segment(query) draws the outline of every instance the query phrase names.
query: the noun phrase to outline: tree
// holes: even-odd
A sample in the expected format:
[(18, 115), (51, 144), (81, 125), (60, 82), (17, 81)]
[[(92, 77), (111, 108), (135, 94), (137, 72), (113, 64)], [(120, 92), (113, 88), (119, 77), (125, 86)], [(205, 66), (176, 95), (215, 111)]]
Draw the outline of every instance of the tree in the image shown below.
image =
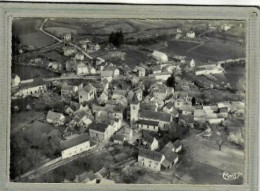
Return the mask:
[(194, 106), (196, 103), (196, 98), (194, 96), (191, 101), (192, 102), (192, 106)]
[(222, 145), (223, 145), (225, 141), (220, 137), (219, 137), (215, 139), (217, 146), (218, 144), (219, 151), (221, 151)]
[[(215, 132), (214, 135), (215, 133), (214, 138), (216, 143), (218, 147), (219, 151), (221, 151), (223, 145), (227, 140), (227, 134), (224, 130), (222, 126), (222, 128), (217, 126), (218, 127), (215, 127), (213, 128)], [(221, 130), (217, 130), (220, 128), (221, 128)]]
[(176, 83), (174, 75), (173, 74), (167, 79), (166, 84), (167, 86), (172, 87), (175, 89)]
[(119, 47), (120, 47), (120, 45), (124, 43), (124, 35), (122, 31), (116, 31), (118, 32), (114, 32), (110, 33), (109, 38), (109, 43), (112, 43), (114, 46)]
[(12, 54), (18, 54), (19, 48), (21, 42), (19, 37), (17, 36), (19, 35), (14, 35), (16, 34), (12, 35)]

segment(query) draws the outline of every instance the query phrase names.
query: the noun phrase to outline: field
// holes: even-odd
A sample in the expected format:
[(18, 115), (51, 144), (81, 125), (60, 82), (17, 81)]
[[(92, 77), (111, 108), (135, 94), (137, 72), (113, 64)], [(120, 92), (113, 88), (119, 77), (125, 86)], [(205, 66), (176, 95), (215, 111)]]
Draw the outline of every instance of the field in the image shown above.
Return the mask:
[(181, 171), (185, 169), (185, 175), (181, 179), (186, 182), (187, 181), (198, 184), (241, 184), (244, 179), (240, 177), (239, 179), (231, 181), (227, 181), (222, 178), (223, 172), (238, 173), (244, 173), (244, 151), (228, 143), (224, 143), (220, 152), (215, 140), (204, 139), (200, 136), (192, 136), (183, 142), (184, 146), (186, 152), (181, 160), (183, 164), (181, 166), (177, 172), (181, 174)]
[(46, 35), (40, 31), (35, 32), (29, 33), (19, 35), (21, 42), (22, 45), (31, 46), (32, 46), (36, 49), (42, 48), (53, 44), (56, 42), (54, 39)]
[(44, 19), (34, 18), (36, 19), (31, 18), (33, 19), (14, 19), (12, 25), (12, 32), (15, 34), (25, 34), (30, 33), (37, 32)]
[(59, 76), (59, 75), (43, 68), (40, 68), (32, 66), (17, 65), (13, 65), (12, 68), (12, 72), (18, 75), (21, 79), (21, 80), (25, 80), (35, 78), (44, 78), (55, 77)]
[(90, 53), (90, 55), (95, 57), (96, 56), (101, 57), (109, 62), (111, 62), (116, 65), (127, 65), (132, 68), (142, 62), (144, 62), (150, 59), (146, 52), (144, 52), (132, 47), (132, 46), (131, 46), (126, 45), (122, 46), (116, 50), (110, 51), (105, 51), (101, 50), (96, 52)]
[(241, 46), (235, 45), (231, 43), (227, 42), (216, 41), (214, 42), (208, 42), (204, 45), (199, 47), (192, 50), (191, 53), (200, 55), (203, 57), (208, 57), (208, 56), (212, 57), (214, 61), (219, 61), (228, 59), (232, 59), (241, 58), (245, 57), (245, 51)]
[(162, 51), (167, 53), (171, 55), (187, 55), (187, 51), (192, 48), (196, 47), (196, 46), (200, 45), (200, 43), (191, 41), (177, 40), (172, 40), (168, 42), (168, 47), (165, 48), (160, 51)]
[(58, 37), (63, 37), (64, 35), (69, 33), (72, 34), (76, 35), (78, 32), (78, 30), (73, 28), (61, 27), (46, 27), (43, 29), (52, 34), (53, 34)]
[(43, 19), (16, 19), (13, 21), (12, 30), (13, 34), (18, 36), (20, 39), (22, 45), (28, 46), (32, 46), (36, 49), (48, 46), (49, 45), (54, 44), (56, 41), (52, 38), (39, 31), (39, 28), (43, 21)]
[(174, 40), (168, 41), (168, 47), (161, 49), (162, 52), (166, 52), (167, 54), (171, 56), (178, 55), (191, 57), (197, 60), (202, 61), (209, 61), (207, 60), (216, 61), (220, 61), (228, 59), (232, 59), (241, 58), (245, 57), (245, 52), (244, 48), (240, 46), (233, 43), (229, 43), (228, 41), (223, 41), (218, 39), (214, 41), (209, 41), (204, 44), (197, 42), (192, 41)]

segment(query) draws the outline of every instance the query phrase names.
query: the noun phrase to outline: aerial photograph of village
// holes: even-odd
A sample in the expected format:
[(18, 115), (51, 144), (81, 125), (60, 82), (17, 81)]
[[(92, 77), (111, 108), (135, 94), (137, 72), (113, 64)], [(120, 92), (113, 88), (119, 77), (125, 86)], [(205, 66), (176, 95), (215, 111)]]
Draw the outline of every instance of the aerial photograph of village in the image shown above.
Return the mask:
[(10, 144), (10, 181), (15, 182), (42, 183), (122, 184), (208, 184), (239, 185), (244, 183), (245, 151), (246, 55), (246, 27), (244, 21), (232, 20), (181, 20), (147, 19), (112, 19), (36, 18), (13, 18), (12, 25), (11, 111)]

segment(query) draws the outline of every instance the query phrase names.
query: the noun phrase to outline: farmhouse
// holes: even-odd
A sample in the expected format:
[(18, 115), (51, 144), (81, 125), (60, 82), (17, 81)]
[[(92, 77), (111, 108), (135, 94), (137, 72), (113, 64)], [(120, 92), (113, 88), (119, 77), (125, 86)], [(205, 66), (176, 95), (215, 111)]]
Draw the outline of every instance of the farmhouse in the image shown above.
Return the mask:
[(189, 65), (191, 68), (195, 67), (196, 64), (195, 63), (194, 59), (191, 59), (189, 63)]
[(65, 110), (65, 113), (69, 115), (73, 114), (80, 108), (80, 104), (76, 102), (72, 102), (71, 100), (70, 105), (69, 104)]
[(76, 67), (76, 74), (79, 75), (85, 75), (89, 73), (89, 69), (88, 66), (87, 66), (83, 63), (79, 63)]
[(89, 131), (90, 137), (92, 137), (100, 141), (105, 141), (109, 140), (109, 139), (114, 133), (114, 128), (110, 125), (102, 123), (97, 123), (95, 122), (89, 125)]
[(174, 107), (174, 103), (170, 101), (171, 102), (167, 102), (167, 104), (163, 107), (163, 111), (167, 113), (171, 113), (175, 108)]
[(155, 171), (160, 171), (162, 163), (165, 158), (166, 157), (162, 154), (158, 152), (149, 150), (147, 149), (141, 149), (139, 152), (138, 157), (138, 161), (139, 165), (144, 166), (142, 167), (148, 168)]
[(182, 36), (183, 35), (179, 33), (175, 35), (175, 39), (177, 39), (177, 40), (181, 38)]
[(61, 88), (61, 96), (64, 97), (71, 97), (77, 93), (78, 91), (78, 87), (76, 86), (70, 85), (66, 83), (64, 83)]
[(70, 41), (72, 37), (71, 34), (65, 34), (64, 37), (65, 42), (66, 41)]
[(112, 125), (114, 129), (115, 132), (119, 130), (120, 130), (120, 129), (122, 126), (122, 120), (120, 118), (113, 116), (110, 117), (114, 119), (110, 120), (110, 125)]
[(87, 85), (79, 90), (79, 103), (87, 102), (93, 100), (95, 98), (96, 92), (96, 88), (94, 87), (90, 84)]
[(48, 111), (48, 113), (46, 117), (47, 122), (50, 123), (57, 125), (64, 125), (65, 121), (66, 120), (64, 115), (60, 113), (51, 111)]
[(77, 112), (73, 119), (70, 123), (69, 126), (71, 127), (75, 127), (77, 125), (79, 127), (83, 127), (84, 129), (88, 127), (92, 122), (92, 121), (88, 116), (87, 112), (82, 110), (82, 111)]
[(13, 87), (17, 87), (20, 83), (20, 81), (21, 81), (19, 76), (15, 74), (12, 74), (11, 86)]
[(169, 142), (164, 146), (173, 152), (176, 152), (177, 153), (181, 151), (182, 149), (182, 145), (180, 141), (181, 140), (178, 140), (174, 141), (174, 143), (170, 142)]
[(165, 170), (171, 169), (173, 165), (177, 163), (179, 159), (178, 155), (169, 148), (166, 145), (160, 152), (165, 158), (162, 162), (162, 169)]
[(219, 111), (219, 116), (226, 118), (228, 117), (228, 111), (227, 107), (222, 107), (224, 108), (219, 108), (218, 113)]
[(108, 95), (107, 90), (104, 90), (99, 96), (97, 99), (98, 103), (101, 104), (106, 104), (108, 100)]
[(157, 149), (158, 149), (159, 145), (158, 140), (154, 137), (148, 134), (144, 134), (142, 138), (142, 145), (149, 149), (153, 151)]
[(63, 141), (60, 143), (61, 155), (63, 159), (70, 157), (74, 155), (76, 155), (85, 151), (87, 151), (91, 149), (89, 137), (86, 133), (79, 135), (67, 140)]
[(49, 68), (56, 70), (63, 68), (62, 67), (61, 63), (56, 61), (51, 61), (53, 62), (49, 62), (48, 67)]
[(190, 31), (186, 33), (186, 37), (191, 38), (195, 38), (195, 32), (191, 31)]
[(214, 74), (223, 73), (224, 70), (220, 65), (216, 64), (210, 64), (212, 65), (207, 65), (201, 66), (195, 69), (195, 75), (205, 75)]
[(28, 96), (38, 96), (38, 95), (43, 93), (47, 91), (47, 83), (40, 79), (29, 79), (31, 80), (21, 81), (18, 89), (14, 92), (13, 97), (14, 98), (24, 98)]
[(155, 50), (152, 54), (153, 58), (154, 58), (158, 61), (163, 63), (168, 62), (168, 56), (166, 54)]
[(82, 52), (78, 52), (75, 56), (76, 61), (77, 60), (79, 60), (83, 61), (84, 59), (84, 54)]
[(113, 142), (117, 144), (123, 144), (123, 143), (125, 140), (125, 136), (120, 134), (115, 134), (113, 137)]
[(76, 48), (69, 46), (64, 46), (63, 48), (64, 56), (71, 56), (75, 54), (76, 54), (77, 51)]
[(162, 72), (164, 73), (150, 74), (149, 77), (153, 77), (157, 80), (161, 80), (166, 81), (171, 75), (171, 73), (167, 72)]
[(114, 77), (118, 77), (120, 73), (119, 69), (116, 68), (116, 66), (113, 66), (111, 65), (107, 67), (102, 71), (101, 72), (101, 76), (107, 76), (108, 75)]
[(151, 70), (153, 74), (157, 74), (161, 73), (161, 67), (158, 65), (156, 65), (152, 67)]
[(90, 74), (96, 74), (96, 69), (94, 67), (90, 66), (88, 66), (88, 70)]
[(136, 66), (133, 71), (133, 72), (137, 72), (137, 73), (139, 77), (145, 77), (146, 71), (146, 69), (144, 67)]

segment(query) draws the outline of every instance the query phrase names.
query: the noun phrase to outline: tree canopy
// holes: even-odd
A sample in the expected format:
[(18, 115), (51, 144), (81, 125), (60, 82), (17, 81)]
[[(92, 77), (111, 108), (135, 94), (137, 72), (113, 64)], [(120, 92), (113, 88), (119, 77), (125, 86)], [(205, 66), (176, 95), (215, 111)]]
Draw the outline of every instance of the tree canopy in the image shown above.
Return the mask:
[(124, 43), (124, 35), (122, 31), (121, 30), (119, 31), (110, 33), (109, 38), (109, 43), (112, 43), (114, 46), (119, 47), (120, 47), (120, 45)]
[(172, 87), (175, 89), (175, 86), (176, 84), (174, 75), (173, 74), (167, 79), (166, 84), (167, 86)]

